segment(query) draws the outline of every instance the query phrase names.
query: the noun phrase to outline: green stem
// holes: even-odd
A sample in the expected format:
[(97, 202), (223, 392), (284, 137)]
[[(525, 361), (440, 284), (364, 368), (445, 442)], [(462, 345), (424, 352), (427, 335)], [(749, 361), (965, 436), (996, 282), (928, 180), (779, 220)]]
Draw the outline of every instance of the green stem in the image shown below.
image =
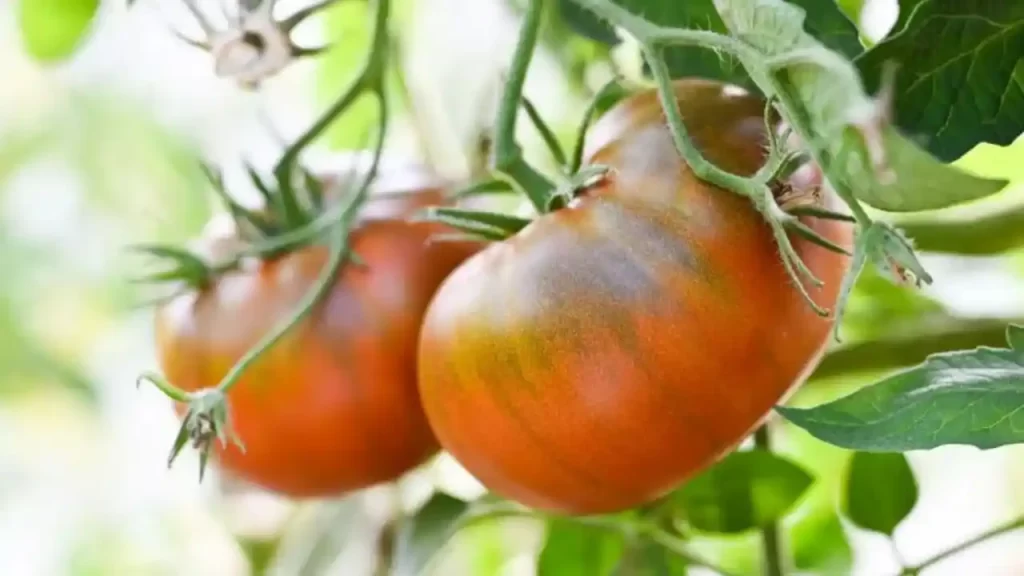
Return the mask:
[(537, 42), (544, 6), (544, 0), (529, 0), (523, 23), (520, 32), (503, 94), (499, 105), (495, 126), (494, 159), (494, 170), (504, 175), (514, 182), (527, 196), (538, 212), (542, 213), (547, 211), (550, 198), (555, 188), (554, 184), (524, 160), (522, 150), (515, 138), (516, 124), (526, 77)]
[[(764, 575), (769, 576), (783, 576), (785, 572), (783, 565), (783, 557), (778, 526), (773, 522), (762, 527), (761, 532), (763, 553)], [(766, 452), (771, 452), (770, 435), (767, 422), (755, 431), (754, 440), (757, 448)]]
[(655, 80), (660, 101), (666, 116), (675, 145), (684, 160), (697, 177), (720, 187), (735, 191), (752, 198), (761, 193), (762, 186), (747, 178), (736, 175), (720, 168), (703, 157), (693, 141), (684, 123), (668, 69), (658, 50), (646, 45), (643, 49), (645, 58)]
[(279, 324), (246, 353), (232, 368), (216, 388), (225, 394), (240, 380), (242, 375), (253, 363), (307, 316), (329, 291), (344, 263), (348, 254), (348, 239), (350, 224), (357, 215), (368, 194), (370, 186), (377, 173), (383, 150), (387, 124), (387, 107), (385, 95), (381, 89), (377, 94), (380, 108), (379, 117), (379, 132), (371, 166), (356, 192), (347, 202), (341, 216), (331, 237), (328, 261), (318, 277), (314, 286), (303, 298), (292, 315)]
[(300, 153), (326, 130), (340, 114), (349, 108), (354, 101), (368, 91), (380, 92), (386, 73), (389, 45), (387, 29), (391, 0), (377, 0), (373, 26), (372, 40), (366, 60), (358, 75), (349, 87), (328, 110), (323, 113), (320, 118), (285, 151), (275, 167), (274, 172), (281, 187), (290, 190), (295, 166)]
[(784, 110), (790, 128), (808, 148), (811, 157), (815, 164), (820, 167), (829, 184), (834, 188), (839, 196), (846, 201), (857, 223), (863, 227), (870, 225), (872, 220), (854, 196), (844, 178), (838, 178), (829, 174), (834, 163), (830, 153), (818, 144), (818, 139), (813, 136), (810, 126), (810, 120), (791, 92), (788, 82), (779, 82), (770, 71), (763, 74), (771, 91), (778, 100), (780, 109)]
[(1024, 516), (1013, 520), (991, 529), (952, 547), (922, 562), (910, 567), (905, 568), (901, 574), (905, 576), (917, 575), (924, 570), (967, 549), (1001, 535), (1020, 529), (1024, 529)]
[(740, 53), (747, 54), (751, 52), (745, 45), (728, 36), (709, 31), (666, 28), (653, 24), (608, 0), (573, 0), (578, 4), (625, 30), (637, 40), (641, 47), (645, 61), (649, 67), (677, 150), (695, 175), (702, 180), (753, 199), (758, 198), (762, 192), (762, 184), (752, 179), (739, 176), (722, 169), (703, 157), (693, 141), (683, 121), (669, 72), (660, 52), (663, 47), (668, 45), (691, 46), (722, 50), (733, 54)]

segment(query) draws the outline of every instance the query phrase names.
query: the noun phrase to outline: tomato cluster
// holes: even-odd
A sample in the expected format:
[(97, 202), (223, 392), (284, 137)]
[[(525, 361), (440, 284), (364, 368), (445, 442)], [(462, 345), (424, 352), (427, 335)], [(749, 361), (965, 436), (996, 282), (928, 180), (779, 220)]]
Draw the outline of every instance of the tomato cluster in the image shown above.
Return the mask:
[[(374, 214), (372, 202), (350, 240), (362, 263), (346, 267), (317, 311), (260, 359), (229, 394), (230, 415), (247, 451), (229, 447), (218, 452), (222, 465), (263, 486), (295, 496), (325, 495), (394, 479), (443, 447), (492, 491), (530, 506), (574, 515), (616, 511), (647, 503), (672, 489), (737, 445), (814, 366), (828, 339), (831, 322), (812, 311), (786, 273), (770, 229), (748, 200), (699, 180), (677, 153), (654, 90), (631, 95), (603, 116), (588, 133), (587, 163), (610, 169), (564, 208), (542, 215), (513, 237), (487, 246), (427, 241), (437, 226), (403, 220), (410, 210), (442, 200), (439, 188), (405, 181), (403, 188), (420, 192)], [(171, 301), (158, 312), (160, 362), (169, 379), (190, 391), (215, 384), (256, 341), (294, 308), (324, 264), (326, 250), (316, 245), (224, 276), (206, 289)], [(676, 82), (676, 92), (686, 126), (703, 155), (720, 168), (751, 176), (765, 162), (766, 138), (762, 99), (719, 83), (690, 79)], [(848, 258), (794, 237), (797, 252), (825, 285), (808, 289), (819, 305), (832, 307)], [(852, 243), (848, 224), (807, 218), (808, 227), (839, 245)]]

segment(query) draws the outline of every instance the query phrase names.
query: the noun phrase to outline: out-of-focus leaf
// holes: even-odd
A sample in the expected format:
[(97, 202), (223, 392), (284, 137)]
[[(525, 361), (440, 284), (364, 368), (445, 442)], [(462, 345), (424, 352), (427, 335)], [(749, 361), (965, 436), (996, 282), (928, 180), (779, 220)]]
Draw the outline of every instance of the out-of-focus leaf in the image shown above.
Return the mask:
[(760, 450), (752, 450), (732, 453), (708, 470), (690, 481), (670, 497), (670, 507), (698, 531), (731, 534), (753, 529), (778, 521), (793, 507), (813, 482), (813, 478), (802, 468), (786, 458)]
[[(891, 127), (886, 127), (883, 132), (883, 139), (888, 165), (895, 177), (890, 183), (874, 179), (857, 188), (856, 198), (877, 209), (895, 212), (912, 212), (945, 208), (988, 197), (1004, 189), (1008, 182), (1003, 179), (981, 177), (942, 162)], [(860, 137), (847, 130), (845, 138), (850, 146), (861, 147)], [(863, 175), (870, 175), (871, 169), (865, 164), (859, 169)]]
[(23, 47), (32, 57), (41, 62), (52, 63), (66, 59), (75, 52), (91, 28), (100, 5), (100, 0), (20, 0), (18, 6), (18, 17)]
[[(317, 58), (317, 90), (321, 100), (328, 105), (339, 97), (360, 70), (369, 43), (371, 28), (368, 23), (372, 16), (370, 3), (362, 2), (342, 2), (324, 11), (325, 27), (332, 45), (331, 49)], [(377, 106), (370, 98), (363, 98), (356, 102), (327, 129), (325, 138), (333, 149), (361, 149), (376, 123)], [(392, 98), (396, 107), (401, 103), (399, 99)], [(397, 108), (391, 112), (398, 114)], [(388, 82), (393, 87), (395, 82)]]
[(305, 507), (286, 528), (277, 544), (273, 557), (268, 562), (265, 574), (269, 576), (291, 576), (297, 574), (325, 574), (343, 552), (352, 544), (354, 532), (371, 522), (359, 498), (346, 498), (339, 500), (329, 501)]
[[(849, 456), (848, 451), (819, 441), (802, 429), (781, 421), (772, 436), (773, 449), (776, 453), (789, 458), (805, 467), (815, 478), (814, 484), (782, 525), (788, 528), (788, 538), (794, 568), (805, 573), (820, 576), (847, 576), (852, 572), (853, 554), (838, 514), (836, 499), (842, 485), (844, 468)], [(805, 403), (820, 402), (834, 396), (835, 392), (828, 386), (805, 386), (798, 391), (795, 399)]]
[(830, 505), (829, 510), (823, 510), (798, 523), (794, 524), (790, 530), (791, 545), (794, 565), (800, 570), (822, 576), (845, 576), (851, 573), (852, 563), (852, 551), (839, 517)]
[(655, 543), (648, 538), (637, 538), (630, 541), (627, 546), (624, 554), (614, 570), (612, 576), (687, 576), (687, 562), (678, 555)]
[(864, 4), (864, 0), (837, 0), (837, 4), (842, 11), (855, 23), (859, 21), (861, 11)]
[(23, 384), (43, 382), (63, 387), (76, 393), (84, 400), (93, 403), (98, 400), (96, 384), (77, 366), (48, 349), (46, 344), (25, 331), (25, 318), (19, 313), (25, 309), (13, 299), (14, 283), (24, 272), (24, 267), (18, 267), (20, 260), (10, 246), (6, 246), (2, 237), (0, 237), (0, 260), (5, 261), (5, 271), (9, 279), (0, 289), (0, 397), (6, 394), (18, 394), (28, 391)]
[(855, 338), (866, 339), (882, 335), (896, 327), (910, 323), (919, 318), (943, 313), (944, 307), (937, 301), (909, 287), (893, 284), (871, 267), (867, 267), (861, 274), (844, 314), (842, 332)]
[(579, 523), (563, 519), (553, 519), (548, 524), (546, 540), (538, 559), (537, 576), (610, 576), (618, 564), (626, 546), (621, 534), (601, 528), (583, 525)]
[(843, 513), (855, 524), (862, 528), (892, 536), (896, 528), (910, 513), (917, 502), (918, 488), (912, 470), (903, 454), (855, 452), (848, 465), (842, 504)]
[(450, 537), (459, 520), (468, 509), (468, 504), (464, 501), (443, 493), (435, 493), (417, 513), (400, 524), (396, 539), (393, 576), (420, 576), (438, 551), (443, 547)]
[(53, 141), (53, 134), (45, 130), (31, 130), (31, 131), (12, 133), (4, 133), (0, 139), (0, 196), (3, 195), (4, 186), (10, 177), (48, 147)]
[[(616, 4), (659, 25), (684, 28), (693, 28), (725, 33), (726, 29), (712, 0), (615, 0)], [(790, 0), (806, 12), (805, 27), (828, 47), (851, 57), (863, 52), (856, 27), (838, 7), (833, 0)], [(730, 56), (716, 53), (704, 48), (673, 46), (665, 50), (666, 63), (673, 77), (695, 76), (717, 79), (754, 88), (745, 71)], [(619, 40), (613, 29), (578, 4), (577, 0), (559, 0), (561, 14), (569, 26), (578, 33), (601, 42), (617, 44)]]
[(68, 142), (67, 150), (74, 165), (80, 172), (90, 204), (101, 207), (121, 217), (118, 221), (129, 227), (128, 236), (156, 242), (183, 242), (196, 236), (211, 216), (217, 198), (210, 192), (209, 182), (200, 165), (198, 151), (194, 145), (159, 125), (149, 113), (119, 101), (86, 97), (75, 100), (68, 114), (75, 117), (74, 130), (62, 135)]
[(496, 576), (502, 573), (503, 566), (507, 563), (516, 543), (510, 542), (502, 522), (482, 522), (469, 527), (459, 535), (461, 544), (460, 549), (467, 556), (466, 561), (471, 567), (471, 574), (485, 576)]
[(557, 4), (558, 12), (564, 22), (575, 32), (596, 41), (611, 45), (616, 45), (621, 41), (613, 28), (589, 11), (572, 0), (558, 0)]
[(264, 538), (239, 538), (238, 542), (240, 547), (244, 552), (249, 562), (251, 572), (253, 576), (262, 576), (268, 573), (269, 568), (276, 554), (279, 541), (275, 538), (266, 539)]
[(791, 3), (800, 7), (806, 12), (805, 29), (827, 47), (851, 58), (863, 52), (864, 48), (860, 41), (858, 30), (854, 22), (835, 0), (787, 0)]

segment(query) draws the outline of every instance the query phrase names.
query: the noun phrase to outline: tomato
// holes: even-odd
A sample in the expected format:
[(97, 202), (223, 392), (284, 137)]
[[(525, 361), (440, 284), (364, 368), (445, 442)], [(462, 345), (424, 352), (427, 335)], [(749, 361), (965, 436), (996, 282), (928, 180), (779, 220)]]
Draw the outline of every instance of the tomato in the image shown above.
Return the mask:
[[(654, 91), (629, 97), (607, 113), (590, 131), (587, 162), (611, 167), (608, 175), (564, 209), (541, 216), (514, 237), (478, 252), (450, 275), (435, 295), (424, 321), (418, 353), (421, 395), (428, 419), (443, 447), (491, 491), (532, 507), (565, 514), (607, 513), (633, 508), (661, 497), (738, 445), (766, 416), (772, 407), (812, 371), (828, 341), (832, 321), (819, 317), (803, 299), (785, 271), (769, 228), (747, 199), (699, 181), (676, 152)], [(703, 154), (722, 168), (752, 175), (765, 159), (764, 102), (738, 88), (690, 78), (674, 84), (685, 122)], [(849, 258), (794, 237), (795, 248), (825, 285), (810, 291), (820, 306), (833, 306)], [(852, 246), (849, 224), (807, 218), (808, 226), (842, 246)]]
[[(439, 448), (422, 411), (417, 390), (415, 357), (418, 331), (430, 297), (446, 275), (479, 247), (468, 243), (427, 242), (430, 235), (441, 231), (436, 225), (400, 221), (415, 209), (441, 201), (443, 191), (427, 178), (395, 179), (393, 175), (381, 179), (361, 223), (350, 233), (350, 244), (366, 265), (346, 265), (319, 306), (244, 373), (228, 394), (229, 415), (246, 451), (217, 445), (217, 458), (224, 469), (249, 482), (292, 497), (324, 497), (394, 479), (433, 455)], [(156, 331), (159, 363), (168, 380), (189, 392), (216, 385), (234, 364), (270, 330), (294, 312), (301, 298), (311, 290), (327, 259), (327, 246), (315, 245), (226, 274), (201, 291), (178, 297), (157, 310)], [(233, 239), (209, 232), (203, 245), (210, 250), (230, 250)]]

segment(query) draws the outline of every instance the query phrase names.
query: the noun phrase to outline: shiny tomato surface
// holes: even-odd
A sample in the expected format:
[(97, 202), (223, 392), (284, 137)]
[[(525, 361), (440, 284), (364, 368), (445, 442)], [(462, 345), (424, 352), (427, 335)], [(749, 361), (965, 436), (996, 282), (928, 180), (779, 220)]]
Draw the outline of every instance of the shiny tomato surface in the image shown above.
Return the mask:
[[(347, 264), (320, 305), (253, 365), (228, 394), (231, 421), (246, 450), (216, 447), (218, 463), (235, 476), (291, 497), (326, 497), (394, 479), (434, 455), (438, 447), (420, 406), (415, 359), (418, 330), (430, 297), (446, 275), (479, 246), (427, 240), (441, 230), (437, 226), (400, 220), (418, 209), (444, 200), (436, 180), (391, 174), (381, 179), (360, 224), (350, 235), (351, 246), (366, 265)], [(156, 329), (160, 365), (169, 381), (189, 391), (216, 385), (239, 359), (276, 325), (288, 317), (312, 288), (328, 257), (327, 246), (313, 246), (227, 274), (203, 290), (176, 298), (157, 310)], [(204, 245), (210, 250), (225, 250), (236, 239), (207, 235)]]
[[(420, 391), (428, 418), (442, 445), (473, 475), (494, 492), (536, 508), (568, 514), (606, 513), (636, 507), (664, 495), (735, 447), (816, 364), (829, 338), (831, 322), (818, 316), (801, 297), (785, 271), (770, 230), (749, 200), (697, 180), (675, 149), (654, 91), (630, 96), (600, 119), (589, 133), (588, 162), (612, 168), (603, 182), (586, 191), (567, 208), (542, 216), (513, 238), (490, 246), (463, 264), (444, 282), (428, 309), (419, 346)], [(689, 78), (674, 85), (686, 124), (704, 156), (726, 170), (752, 175), (765, 159), (763, 101), (735, 87)], [(821, 306), (833, 306), (848, 258), (793, 238), (800, 255), (826, 285), (810, 291)], [(807, 219), (808, 226), (843, 246), (852, 244), (850, 226), (832, 221)]]

